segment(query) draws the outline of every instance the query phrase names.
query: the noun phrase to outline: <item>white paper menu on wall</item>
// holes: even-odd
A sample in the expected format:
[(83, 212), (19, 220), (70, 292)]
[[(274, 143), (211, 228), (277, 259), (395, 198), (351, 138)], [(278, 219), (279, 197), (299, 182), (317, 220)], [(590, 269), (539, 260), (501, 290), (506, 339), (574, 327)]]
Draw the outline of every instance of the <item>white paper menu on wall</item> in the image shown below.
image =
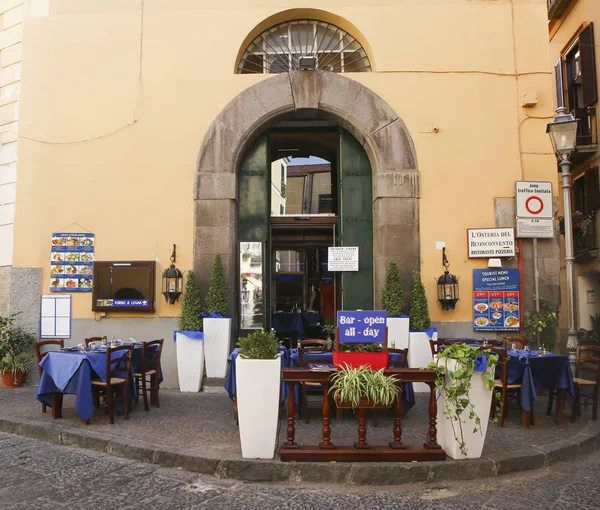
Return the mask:
[(41, 338), (71, 338), (71, 295), (54, 295), (42, 295), (41, 306), (41, 323), (40, 328), (41, 334)]

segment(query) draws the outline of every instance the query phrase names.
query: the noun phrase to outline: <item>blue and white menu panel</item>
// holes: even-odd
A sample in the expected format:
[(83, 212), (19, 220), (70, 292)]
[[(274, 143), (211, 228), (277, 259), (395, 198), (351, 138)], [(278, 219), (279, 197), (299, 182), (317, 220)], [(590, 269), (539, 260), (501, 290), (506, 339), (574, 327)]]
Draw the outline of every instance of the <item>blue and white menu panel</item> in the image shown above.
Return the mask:
[(519, 269), (473, 269), (473, 276), (474, 331), (497, 331), (518, 332), (520, 328), (520, 302)]
[(93, 271), (95, 236), (91, 233), (52, 233), (50, 284), (50, 292), (91, 292), (93, 285)]

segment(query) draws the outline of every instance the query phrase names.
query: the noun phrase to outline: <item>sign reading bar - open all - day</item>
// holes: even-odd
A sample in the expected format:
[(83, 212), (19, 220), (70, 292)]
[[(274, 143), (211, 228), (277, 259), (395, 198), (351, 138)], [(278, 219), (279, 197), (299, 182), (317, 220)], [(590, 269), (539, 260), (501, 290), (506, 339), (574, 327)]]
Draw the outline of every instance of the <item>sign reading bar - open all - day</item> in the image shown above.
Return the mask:
[(360, 343), (381, 342), (385, 342), (385, 332), (387, 321), (387, 315), (385, 311), (337, 311), (337, 322), (339, 338), (339, 342), (343, 343), (347, 342), (352, 343), (356, 342)]
[(515, 237), (513, 228), (484, 228), (482, 229), (468, 229), (468, 248), (469, 258), (482, 258), (511, 257), (515, 256)]
[(359, 271), (359, 247), (328, 247), (328, 271)]

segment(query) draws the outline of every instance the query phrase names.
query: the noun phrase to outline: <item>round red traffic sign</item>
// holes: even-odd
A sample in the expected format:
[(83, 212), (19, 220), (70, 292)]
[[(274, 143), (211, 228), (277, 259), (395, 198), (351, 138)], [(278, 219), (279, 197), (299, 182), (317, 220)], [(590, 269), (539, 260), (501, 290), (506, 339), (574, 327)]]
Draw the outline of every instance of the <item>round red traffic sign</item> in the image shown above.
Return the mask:
[(525, 207), (530, 214), (538, 214), (542, 212), (544, 206), (542, 200), (536, 196), (532, 196), (527, 199), (525, 203)]

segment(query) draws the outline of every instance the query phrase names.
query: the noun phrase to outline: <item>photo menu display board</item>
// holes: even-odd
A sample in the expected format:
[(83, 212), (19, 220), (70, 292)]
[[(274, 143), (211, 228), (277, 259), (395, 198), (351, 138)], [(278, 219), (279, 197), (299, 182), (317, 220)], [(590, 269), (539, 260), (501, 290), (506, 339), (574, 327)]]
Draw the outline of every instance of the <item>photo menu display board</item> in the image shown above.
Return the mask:
[(93, 282), (93, 271), (95, 236), (90, 233), (52, 233), (50, 284), (50, 292), (92, 292)]
[(497, 331), (518, 332), (520, 328), (520, 302), (519, 269), (473, 269), (473, 278), (474, 331)]

